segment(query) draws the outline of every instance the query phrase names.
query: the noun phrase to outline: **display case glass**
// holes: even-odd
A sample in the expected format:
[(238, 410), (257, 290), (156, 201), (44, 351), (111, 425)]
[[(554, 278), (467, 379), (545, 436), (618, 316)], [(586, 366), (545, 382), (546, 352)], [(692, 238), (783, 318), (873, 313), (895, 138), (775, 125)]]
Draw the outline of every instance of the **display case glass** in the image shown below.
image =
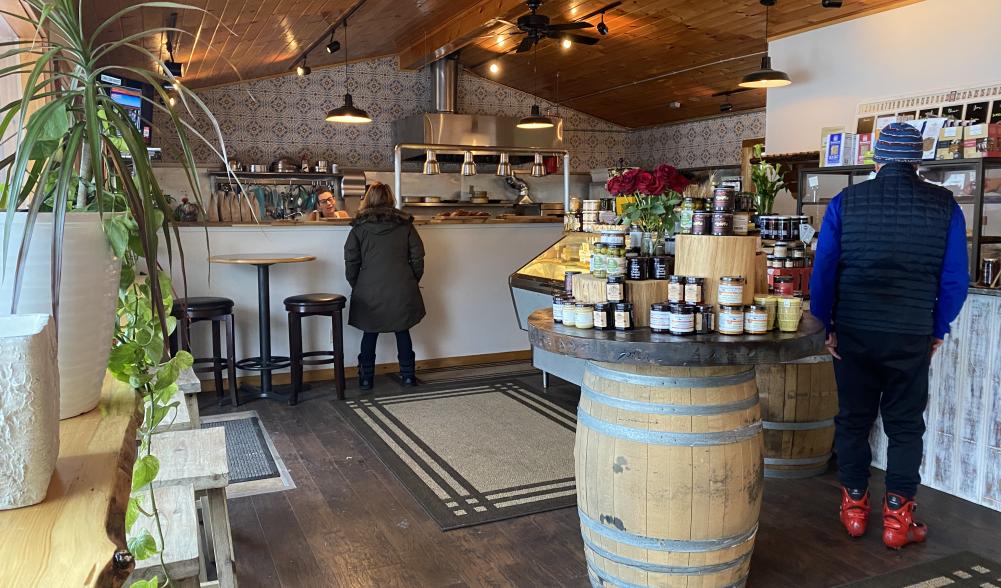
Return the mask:
[(599, 234), (579, 232), (569, 232), (519, 269), (511, 276), (512, 282), (516, 280), (520, 281), (520, 286), (538, 291), (544, 290), (548, 292), (562, 287), (566, 271), (589, 272), (590, 246), (599, 240)]

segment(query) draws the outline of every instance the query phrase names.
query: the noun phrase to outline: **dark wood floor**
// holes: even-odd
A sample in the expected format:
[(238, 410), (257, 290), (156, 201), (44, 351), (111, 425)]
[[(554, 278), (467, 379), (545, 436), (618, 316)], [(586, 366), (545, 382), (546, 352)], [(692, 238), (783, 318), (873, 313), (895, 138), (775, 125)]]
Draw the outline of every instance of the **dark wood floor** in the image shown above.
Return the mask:
[[(241, 587), (404, 587), (515, 586), (521, 587), (588, 586), (575, 509), (566, 509), (443, 533), (332, 406), (332, 390), (322, 386), (308, 392), (297, 407), (262, 400), (240, 406), (238, 410), (257, 410), (298, 487), (293, 490), (230, 500), (230, 515)], [(767, 480), (749, 587), (832, 587), (967, 550), (1001, 562), (1001, 513), (923, 487), (919, 493), (919, 517), (930, 525), (929, 543), (896, 552), (885, 549), (875, 528), (862, 540), (850, 540), (837, 523), (837, 481), (831, 472), (823, 477), (800, 481)], [(572, 386), (555, 387), (559, 395), (575, 394)], [(396, 385), (381, 377), (376, 388), (389, 389)], [(207, 414), (221, 411), (215, 407), (202, 409)], [(877, 472), (874, 490), (882, 486)], [(539, 385), (537, 376), (527, 381)]]

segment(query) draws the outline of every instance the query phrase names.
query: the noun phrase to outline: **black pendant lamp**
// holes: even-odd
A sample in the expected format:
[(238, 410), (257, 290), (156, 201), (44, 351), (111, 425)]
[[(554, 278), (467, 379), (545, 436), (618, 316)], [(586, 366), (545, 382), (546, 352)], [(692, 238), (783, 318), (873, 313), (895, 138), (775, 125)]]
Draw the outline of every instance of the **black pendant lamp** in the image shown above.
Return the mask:
[(366, 111), (354, 106), (352, 95), (347, 91), (350, 79), (347, 58), (347, 20), (343, 22), (344, 30), (344, 45), (343, 49), (345, 73), (345, 87), (346, 93), (344, 97), (344, 103), (341, 107), (328, 111), (325, 118), (327, 122), (345, 123), (352, 124), (361, 124), (373, 122), (370, 116)]
[[(518, 128), (525, 129), (533, 129), (552, 128), (554, 124), (551, 118), (542, 116), (540, 106), (537, 103), (532, 105), (530, 115), (521, 119), (517, 125)], [(535, 78), (535, 96), (538, 96), (537, 56), (537, 44), (533, 55), (533, 75)]]
[[(771, 59), (766, 50), (766, 54), (762, 58), (761, 66), (759, 70), (750, 73), (744, 76), (739, 86), (743, 88), (775, 88), (790, 85), (792, 81), (787, 73), (772, 68)], [(766, 46), (768, 41), (768, 10), (770, 6), (775, 4), (777, 0), (760, 0), (760, 2), (765, 8), (765, 38)]]

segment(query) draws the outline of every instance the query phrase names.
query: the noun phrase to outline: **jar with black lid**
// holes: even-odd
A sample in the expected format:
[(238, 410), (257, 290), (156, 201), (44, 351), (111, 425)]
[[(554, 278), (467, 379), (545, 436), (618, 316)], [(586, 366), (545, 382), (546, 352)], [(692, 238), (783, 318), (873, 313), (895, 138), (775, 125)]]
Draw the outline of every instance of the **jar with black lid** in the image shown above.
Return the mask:
[(694, 314), (695, 332), (699, 334), (707, 334), (712, 333), (715, 329), (715, 311), (713, 305), (704, 304), (694, 305)]
[(666, 256), (656, 256), (652, 258), (652, 278), (658, 280), (667, 280), (670, 272), (670, 258)]
[(650, 268), (651, 262), (651, 258), (647, 257), (629, 257), (627, 260), (627, 274), (629, 280), (639, 281), (649, 279)]
[(733, 213), (715, 212), (712, 215), (712, 225), (711, 234), (714, 236), (733, 236)]
[(682, 302), (685, 300), (685, 279), (683, 276), (675, 275), (671, 275), (668, 279), (668, 301), (673, 303)]
[(558, 323), (562, 322), (562, 316), (564, 295), (562, 293), (558, 293), (553, 295), (552, 302), (552, 310), (553, 318), (554, 322)]
[(606, 300), (613, 303), (625, 301), (626, 297), (626, 290), (625, 277), (620, 275), (616, 275), (607, 277), (606, 290)]
[(633, 315), (633, 307), (632, 303), (625, 302), (615, 303), (613, 313), (614, 321), (613, 325), (615, 330), (619, 330), (623, 331), (632, 329), (634, 324)]
[(713, 212), (720, 212), (733, 213), (735, 202), (735, 190), (732, 188), (716, 188), (713, 193)]
[(784, 258), (788, 256), (789, 248), (789, 242), (782, 240), (774, 242), (774, 246), (773, 255), (777, 258)]
[(613, 314), (614, 304), (606, 302), (594, 303), (593, 310), (593, 328), (596, 330), (609, 330), (613, 328)]
[(702, 211), (697, 211), (693, 213), (691, 234), (696, 235), (708, 235), (711, 233), (712, 221), (712, 215), (710, 212)]
[(669, 303), (655, 303), (651, 305), (649, 327), (652, 333), (669, 333), (671, 328), (671, 311), (673, 304)]
[(670, 305), (670, 331), (672, 335), (684, 336), (693, 334), (695, 329), (695, 310), (693, 306), (679, 303)]

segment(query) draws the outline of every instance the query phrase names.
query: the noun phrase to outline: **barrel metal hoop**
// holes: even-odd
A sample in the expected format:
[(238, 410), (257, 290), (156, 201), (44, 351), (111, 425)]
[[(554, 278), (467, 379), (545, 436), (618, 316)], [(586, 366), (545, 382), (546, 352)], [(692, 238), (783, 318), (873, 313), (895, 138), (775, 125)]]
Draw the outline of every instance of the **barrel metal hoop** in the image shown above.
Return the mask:
[(810, 430), (821, 429), (831, 427), (835, 424), (833, 419), (826, 419), (826, 420), (806, 422), (785, 422), (763, 421), (761, 426), (766, 430), (789, 430), (793, 431), (802, 430)]
[(764, 457), (764, 465), (782, 465), (786, 466), (826, 464), (830, 459), (833, 453), (829, 452), (821, 457), (797, 458), (774, 458)]
[(652, 538), (605, 526), (592, 518), (579, 507), (578, 512), (582, 526), (608, 539), (630, 546), (649, 550), (691, 553), (701, 553), (717, 551), (737, 546), (753, 538), (758, 528), (757, 522), (750, 530), (738, 535), (716, 539), (692, 540), (679, 540)]
[(610, 552), (591, 541), (587, 536), (583, 536), (584, 545), (601, 557), (616, 563), (647, 572), (674, 575), (692, 575), (699, 576), (717, 573), (740, 566), (750, 558), (750, 552), (730, 561), (714, 564), (708, 564), (700, 566), (680, 566), (652, 563), (638, 560)]
[[(593, 588), (607, 588), (611, 586), (618, 588), (648, 588), (648, 586), (632, 583), (619, 578), (607, 572), (596, 567), (588, 557), (587, 565), (590, 581)], [(748, 576), (745, 576), (732, 583), (719, 588), (739, 588), (744, 587)]]
[(730, 386), (740, 384), (755, 379), (755, 371), (753, 367), (740, 373), (715, 376), (695, 377), (681, 377), (655, 376), (622, 372), (603, 367), (595, 362), (588, 362), (586, 370), (597, 376), (618, 382), (656, 387), (699, 388), (709, 388)]
[(624, 410), (648, 414), (658, 414), (684, 416), (703, 416), (723, 414), (749, 409), (758, 404), (758, 400), (756, 395), (734, 403), (714, 405), (694, 405), (664, 404), (624, 399), (611, 396), (595, 390), (584, 384), (582, 388), (582, 397), (605, 405)]
[(702, 433), (651, 431), (644, 429), (639, 429), (606, 422), (592, 417), (581, 404), (578, 408), (578, 425), (583, 425), (603, 434), (630, 441), (648, 444), (690, 447), (720, 445), (737, 443), (758, 436), (761, 431), (761, 423), (757, 422), (744, 427), (717, 432), (708, 432)]

